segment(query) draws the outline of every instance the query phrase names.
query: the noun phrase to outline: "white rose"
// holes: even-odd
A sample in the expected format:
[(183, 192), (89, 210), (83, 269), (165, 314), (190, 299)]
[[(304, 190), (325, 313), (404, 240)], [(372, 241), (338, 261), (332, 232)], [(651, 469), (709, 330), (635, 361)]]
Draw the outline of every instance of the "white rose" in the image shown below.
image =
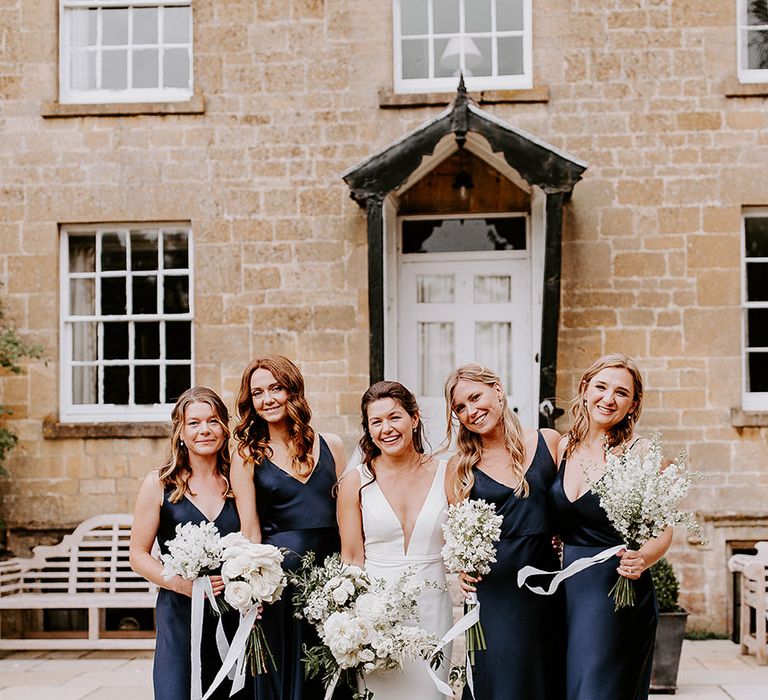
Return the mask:
[(224, 561), (221, 574), (223, 579), (226, 581), (230, 581), (244, 575), (250, 568), (250, 560), (247, 554), (244, 554)]
[(243, 581), (234, 581), (229, 583), (225, 586), (224, 595), (225, 601), (233, 607), (241, 611), (250, 607), (253, 602), (253, 591), (250, 585)]
[(225, 548), (233, 546), (243, 546), (247, 547), (252, 543), (240, 532), (234, 532), (226, 535), (220, 539), (220, 545)]
[(371, 662), (375, 660), (375, 656), (374, 652), (369, 649), (363, 649), (358, 653), (358, 657), (361, 662)]
[(279, 565), (283, 560), (283, 556), (279, 549), (270, 544), (251, 544), (249, 548), (253, 568), (267, 568), (277, 564)]

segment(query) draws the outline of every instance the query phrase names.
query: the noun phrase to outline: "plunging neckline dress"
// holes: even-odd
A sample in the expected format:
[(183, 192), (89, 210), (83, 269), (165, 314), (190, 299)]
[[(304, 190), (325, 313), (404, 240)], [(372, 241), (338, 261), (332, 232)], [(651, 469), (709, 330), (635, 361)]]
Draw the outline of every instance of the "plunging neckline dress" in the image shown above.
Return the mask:
[[(441, 461), (438, 465), (430, 489), (418, 515), (406, 551), (404, 533), (400, 522), (372, 474), (365, 465), (357, 465), (361, 481), (360, 495), (365, 543), (365, 569), (372, 576), (390, 581), (395, 580), (408, 568), (414, 568), (416, 580), (431, 581), (441, 585), (443, 589), (427, 588), (418, 599), (419, 619), (415, 624), (440, 637), (452, 626), (452, 602), (449, 592), (445, 589), (446, 577), (441, 551), (444, 542), (442, 528), (447, 516), (447, 503), (444, 486), (447, 461)], [(404, 661), (402, 671), (374, 672), (366, 675), (366, 684), (373, 693), (375, 700), (445, 700), (428, 675), (425, 662), (420, 660)], [(445, 680), (447, 676), (447, 664), (437, 673)], [(447, 647), (444, 654), (450, 659), (451, 648)]]

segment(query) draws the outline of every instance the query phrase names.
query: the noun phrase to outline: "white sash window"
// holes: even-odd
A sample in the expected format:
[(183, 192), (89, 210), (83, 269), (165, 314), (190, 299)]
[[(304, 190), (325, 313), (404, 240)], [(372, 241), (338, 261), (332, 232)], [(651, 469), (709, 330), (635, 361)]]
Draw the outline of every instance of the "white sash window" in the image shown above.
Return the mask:
[(743, 221), (743, 233), (742, 262), (743, 278), (742, 284), (744, 383), (743, 404), (744, 410), (768, 410), (768, 210), (755, 210), (745, 214)]

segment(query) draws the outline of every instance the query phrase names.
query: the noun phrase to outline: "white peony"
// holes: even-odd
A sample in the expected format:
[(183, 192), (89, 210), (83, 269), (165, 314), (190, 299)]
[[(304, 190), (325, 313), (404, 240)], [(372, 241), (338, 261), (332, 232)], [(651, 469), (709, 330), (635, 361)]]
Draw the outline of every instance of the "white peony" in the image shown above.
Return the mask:
[(254, 598), (253, 590), (249, 584), (244, 581), (233, 581), (225, 585), (224, 594), (225, 601), (233, 607), (242, 612), (252, 606)]
[(357, 599), (355, 605), (355, 612), (360, 617), (371, 621), (375, 624), (377, 621), (385, 619), (387, 613), (386, 602), (377, 594), (368, 592), (360, 595)]
[(222, 577), (227, 581), (233, 580), (246, 574), (251, 568), (251, 559), (247, 553), (231, 558), (226, 558), (222, 566)]

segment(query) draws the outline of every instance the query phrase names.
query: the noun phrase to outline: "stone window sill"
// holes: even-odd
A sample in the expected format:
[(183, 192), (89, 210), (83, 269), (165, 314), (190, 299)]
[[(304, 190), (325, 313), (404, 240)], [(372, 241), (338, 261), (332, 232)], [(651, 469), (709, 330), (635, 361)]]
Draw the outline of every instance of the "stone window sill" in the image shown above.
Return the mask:
[(736, 428), (759, 427), (768, 427), (768, 411), (749, 411), (738, 408), (731, 408), (731, 425)]
[(78, 104), (63, 104), (56, 101), (42, 103), (42, 118), (57, 118), (95, 116), (103, 116), (107, 117), (120, 116), (146, 115), (189, 114), (205, 114), (205, 99), (200, 95), (195, 95), (187, 102), (137, 103)]
[[(395, 93), (390, 89), (380, 89), (379, 94), (379, 106), (383, 109), (390, 109), (435, 106), (445, 106), (451, 104), (455, 97), (455, 93), (421, 93), (417, 94), (403, 93)], [(521, 103), (547, 103), (550, 98), (548, 86), (538, 86), (530, 89), (518, 90), (488, 90), (475, 93), (478, 104)]]
[(741, 83), (734, 77), (723, 82), (721, 89), (726, 98), (760, 97), (768, 97), (768, 83)]
[(43, 438), (52, 440), (63, 439), (83, 439), (144, 438), (168, 438), (170, 434), (170, 424), (161, 422), (151, 422), (129, 423), (125, 422), (105, 423), (61, 423), (52, 419), (46, 419), (43, 424)]

